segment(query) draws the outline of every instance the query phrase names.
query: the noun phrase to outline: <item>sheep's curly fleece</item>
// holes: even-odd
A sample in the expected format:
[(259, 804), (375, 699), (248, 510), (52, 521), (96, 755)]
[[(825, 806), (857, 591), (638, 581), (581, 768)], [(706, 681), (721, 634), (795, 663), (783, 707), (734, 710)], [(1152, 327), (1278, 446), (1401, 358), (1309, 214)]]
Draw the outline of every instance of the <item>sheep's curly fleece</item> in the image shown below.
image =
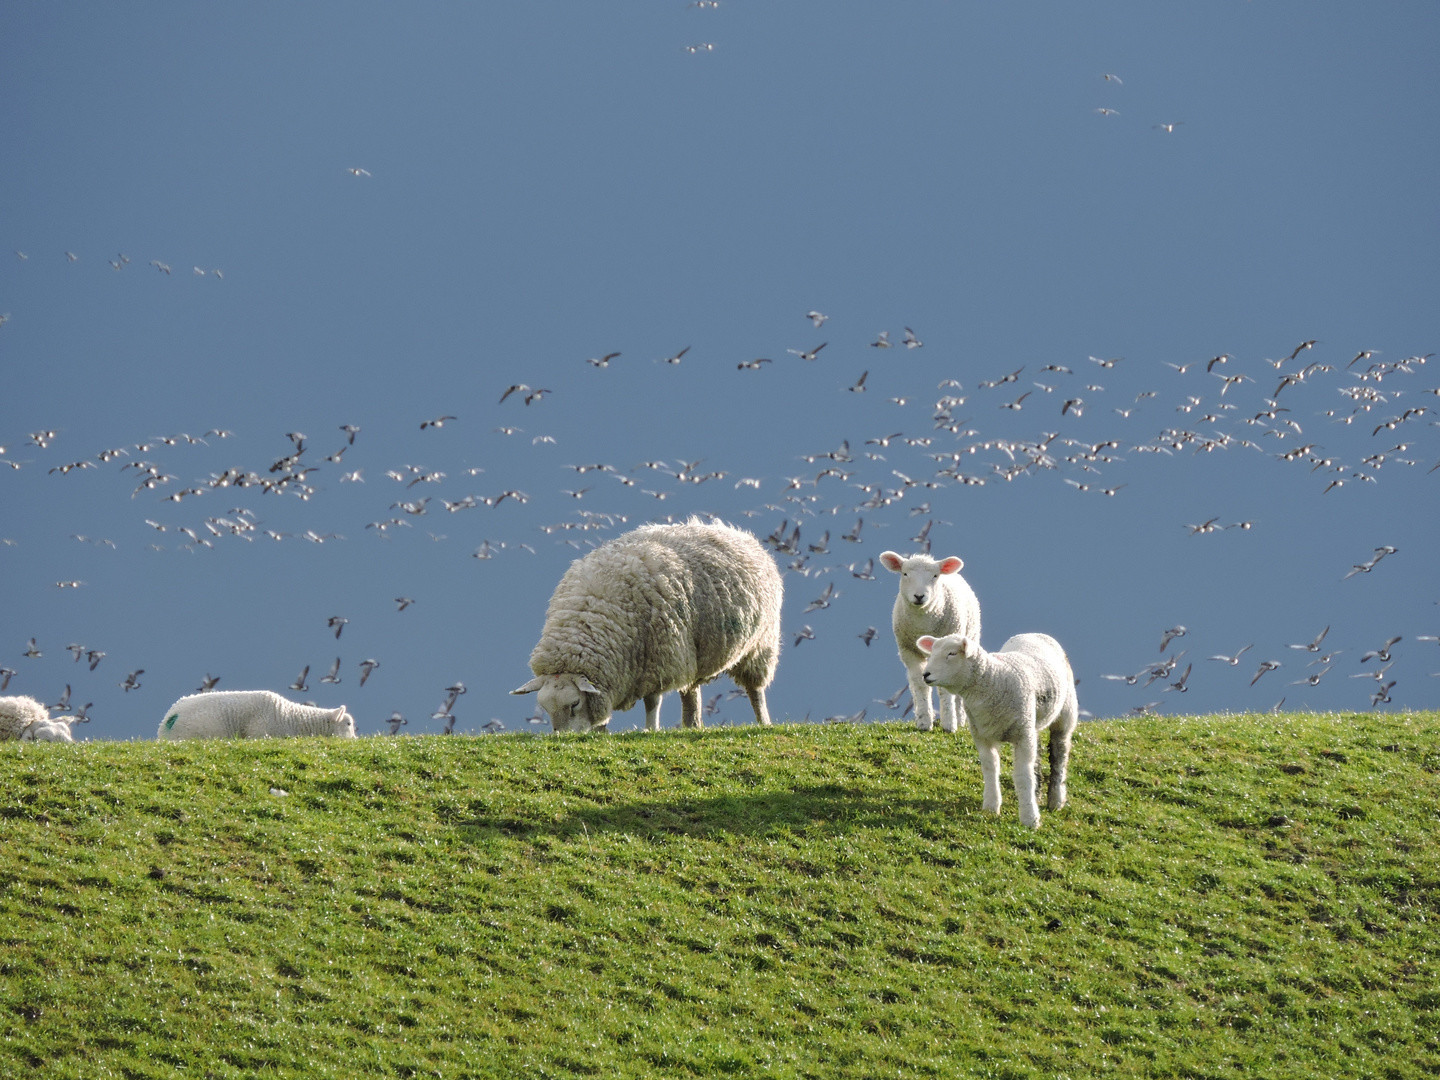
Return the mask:
[(692, 520), (684, 524), (643, 526), (608, 542), (570, 565), (551, 597), (541, 637), (531, 654), (530, 667), (536, 675), (584, 675), (610, 699), (595, 716), (628, 709), (646, 695), (699, 686), (727, 671), (740, 687), (762, 689), (772, 681), (780, 650), (780, 613), (784, 586), (773, 560), (751, 533), (725, 524)]
[(36, 699), (26, 696), (0, 697), (0, 741), (21, 739), (25, 730), (32, 724), (50, 719), (48, 709)]

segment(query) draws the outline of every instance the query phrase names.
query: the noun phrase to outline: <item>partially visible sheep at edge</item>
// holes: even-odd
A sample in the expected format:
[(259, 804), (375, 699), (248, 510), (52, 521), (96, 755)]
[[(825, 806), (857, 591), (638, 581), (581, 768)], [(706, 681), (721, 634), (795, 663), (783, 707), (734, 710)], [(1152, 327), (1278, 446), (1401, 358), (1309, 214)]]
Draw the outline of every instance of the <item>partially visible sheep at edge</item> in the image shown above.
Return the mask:
[(1049, 810), (1060, 810), (1067, 802), (1067, 772), (1072, 739), (1080, 715), (1072, 667), (1061, 645), (1047, 634), (1029, 633), (1012, 636), (994, 653), (985, 652), (977, 639), (956, 634), (938, 639), (924, 635), (915, 642), (919, 650), (929, 656), (922, 673), (926, 682), (964, 695), (969, 711), (968, 722), (979, 756), (983, 780), (983, 809), (998, 814), (1001, 806), (999, 779), (1000, 743), (1007, 742), (1013, 745), (1013, 781), (1021, 824), (1038, 829), (1041, 820), (1036, 793), (1039, 731), (1049, 730), (1050, 771), (1047, 804)]
[(51, 719), (47, 708), (40, 702), (28, 696), (0, 697), (0, 740), (73, 742), (70, 723), (63, 719)]
[(214, 691), (182, 697), (166, 710), (157, 732), (157, 738), (163, 740), (210, 738), (252, 738), (310, 736), (356, 737), (353, 717), (344, 708), (326, 709), (292, 702), (269, 690), (248, 691)]
[(773, 679), (780, 647), (780, 621), (783, 585), (774, 561), (751, 533), (722, 523), (708, 524), (695, 519), (683, 524), (643, 526), (610, 541), (570, 565), (551, 597), (540, 638), (529, 659), (534, 678), (511, 693), (535, 692), (555, 731), (605, 731), (613, 712), (626, 710), (643, 699), (647, 731), (658, 731), (660, 699), (668, 690), (680, 690), (683, 727), (703, 728), (699, 688), (724, 672), (747, 693), (758, 724), (771, 725), (763, 692)]
[[(930, 687), (921, 679), (926, 657), (916, 648), (915, 641), (922, 635), (938, 637), (954, 634), (967, 635), (978, 642), (981, 633), (980, 607), (974, 592), (959, 572), (964, 561), (954, 556), (937, 560), (924, 553), (906, 557), (889, 550), (880, 554), (881, 565), (900, 575), (899, 587), (892, 613), (892, 624), (900, 658), (906, 669), (918, 730), (930, 731), (934, 725)], [(964, 702), (945, 689), (937, 689), (941, 727), (946, 733), (955, 733), (966, 720)]]

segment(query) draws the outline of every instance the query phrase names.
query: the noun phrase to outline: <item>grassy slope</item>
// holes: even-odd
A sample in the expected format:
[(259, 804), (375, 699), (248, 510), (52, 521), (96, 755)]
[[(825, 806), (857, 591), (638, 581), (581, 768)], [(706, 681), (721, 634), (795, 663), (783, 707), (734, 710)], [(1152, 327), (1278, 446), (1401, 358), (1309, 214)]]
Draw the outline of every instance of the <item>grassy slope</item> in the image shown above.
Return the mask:
[(75, 1076), (884, 1076), (1429, 1076), (1440, 1072), (1440, 714), (1411, 715), (1167, 718), (1085, 725), (1077, 737), (1069, 807), (1031, 834), (1018, 826), (1009, 787), (1001, 820), (979, 812), (980, 779), (969, 741), (894, 725), (791, 727), (600, 737), (0, 746), (0, 1075)]

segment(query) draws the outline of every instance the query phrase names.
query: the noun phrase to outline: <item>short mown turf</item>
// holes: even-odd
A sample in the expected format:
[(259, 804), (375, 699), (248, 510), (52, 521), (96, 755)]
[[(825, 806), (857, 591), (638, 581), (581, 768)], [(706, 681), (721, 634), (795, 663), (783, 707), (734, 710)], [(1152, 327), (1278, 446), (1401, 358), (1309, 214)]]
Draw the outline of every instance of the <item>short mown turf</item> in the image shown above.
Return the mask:
[(1075, 1077), (1428, 1077), (1440, 1074), (1440, 714), (1157, 718), (1083, 725), (1076, 737), (1068, 809), (1044, 815), (1038, 833), (1020, 828), (1008, 779), (1000, 819), (981, 813), (979, 771), (969, 739), (895, 725), (792, 725), (649, 735), (0, 746), (0, 1075), (19, 1077)]

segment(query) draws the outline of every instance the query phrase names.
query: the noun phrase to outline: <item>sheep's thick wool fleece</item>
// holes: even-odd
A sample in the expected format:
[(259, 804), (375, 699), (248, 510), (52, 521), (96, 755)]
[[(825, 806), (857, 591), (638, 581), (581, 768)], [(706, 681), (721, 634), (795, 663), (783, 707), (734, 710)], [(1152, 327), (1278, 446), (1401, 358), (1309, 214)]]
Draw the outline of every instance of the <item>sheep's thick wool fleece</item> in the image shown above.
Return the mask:
[(354, 737), (353, 720), (347, 725), (342, 722), (350, 716), (341, 709), (327, 709), (291, 702), (270, 690), (201, 693), (183, 697), (166, 710), (156, 736), (161, 739), (213, 738), (255, 738), (315, 735)]
[(0, 741), (20, 739), (25, 729), (32, 723), (49, 720), (49, 711), (40, 701), (27, 696), (15, 696), (11, 697), (0, 697)]
[(647, 525), (615, 539), (571, 564), (552, 595), (541, 636), (529, 660), (536, 675), (579, 673), (604, 690), (616, 710), (627, 709), (645, 695), (669, 688), (697, 686), (742, 663), (767, 686), (773, 676), (780, 645), (780, 611), (783, 586), (773, 560), (752, 534), (729, 525), (692, 522), (680, 525)]

